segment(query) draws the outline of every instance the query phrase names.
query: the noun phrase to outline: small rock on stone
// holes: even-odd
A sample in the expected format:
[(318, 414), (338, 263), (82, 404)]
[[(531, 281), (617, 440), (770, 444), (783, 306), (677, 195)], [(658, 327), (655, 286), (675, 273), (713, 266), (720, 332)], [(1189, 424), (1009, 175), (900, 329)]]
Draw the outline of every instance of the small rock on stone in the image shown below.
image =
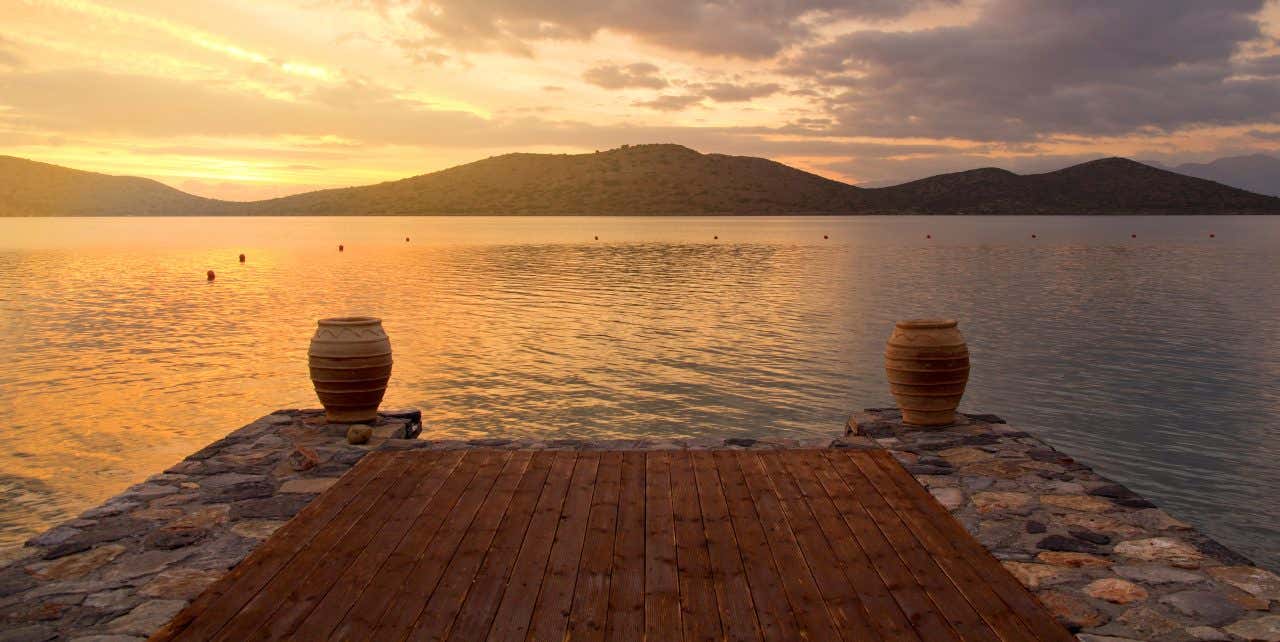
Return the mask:
[(1208, 573), (1216, 579), (1264, 600), (1280, 600), (1280, 577), (1270, 572), (1260, 568), (1248, 566), (1227, 566), (1207, 569)]
[(1032, 534), (1037, 534), (1046, 532), (1047, 528), (1045, 524), (1041, 522), (1033, 520), (1028, 520), (1025, 525), (1025, 532)]
[(1030, 513), (1034, 505), (1034, 498), (1026, 493), (991, 491), (985, 491), (974, 494), (973, 499), (979, 513), (1005, 512), (1024, 515)]
[(1066, 509), (1094, 513), (1106, 512), (1116, 508), (1112, 502), (1102, 499), (1085, 495), (1042, 495), (1039, 500), (1046, 505)]
[(1042, 564), (1013, 561), (1002, 561), (1001, 564), (1024, 586), (1032, 591), (1042, 587), (1060, 583), (1074, 577), (1076, 573), (1057, 566)]
[(139, 593), (144, 596), (189, 600), (199, 595), (202, 591), (221, 577), (224, 572), (213, 570), (203, 570), (184, 568), (174, 568), (161, 573), (140, 589)]
[(265, 539), (281, 527), (285, 522), (276, 520), (257, 520), (252, 519), (239, 521), (230, 527), (231, 532), (243, 537), (261, 540)]
[(127, 549), (124, 545), (110, 544), (80, 553), (64, 557), (50, 563), (37, 565), (27, 568), (32, 575), (45, 580), (57, 580), (73, 578), (82, 576), (112, 561)]
[(929, 491), (940, 504), (949, 511), (956, 510), (964, 504), (964, 494), (959, 488), (953, 487), (945, 487), (941, 488), (933, 488)]
[(1271, 615), (1243, 621), (1227, 626), (1225, 630), (1233, 635), (1251, 642), (1280, 642), (1280, 615)]
[(1091, 544), (1064, 536), (1054, 534), (1041, 539), (1037, 544), (1038, 548), (1050, 551), (1085, 553), (1091, 553), (1095, 551), (1095, 547)]
[(355, 445), (364, 444), (368, 442), (373, 433), (373, 429), (369, 426), (361, 424), (354, 424), (349, 427), (346, 433), (347, 443)]
[(1181, 567), (1196, 568), (1205, 557), (1196, 548), (1185, 542), (1174, 538), (1157, 537), (1138, 540), (1129, 540), (1116, 545), (1114, 551), (1117, 555), (1148, 561), (1165, 561)]
[(1202, 642), (1228, 642), (1232, 639), (1230, 635), (1221, 630), (1211, 627), (1201, 626), (1187, 628), (1186, 633), (1196, 640)]
[(1092, 568), (1107, 567), (1113, 565), (1110, 560), (1092, 554), (1072, 552), (1045, 551), (1038, 554), (1036, 558), (1045, 563), (1072, 568)]
[(1112, 578), (1104, 578), (1093, 581), (1082, 589), (1085, 594), (1095, 598), (1118, 604), (1124, 604), (1147, 599), (1149, 594), (1145, 589), (1131, 582), (1122, 579)]
[(316, 494), (322, 492), (330, 487), (337, 481), (338, 477), (319, 477), (321, 478), (296, 479), (285, 482), (279, 489), (279, 493), (293, 493)]
[(1116, 574), (1126, 579), (1151, 585), (1174, 584), (1190, 584), (1205, 581), (1205, 577), (1197, 573), (1161, 565), (1147, 565), (1139, 566), (1125, 565), (1112, 568)]
[(1073, 632), (1086, 628), (1093, 628), (1103, 625), (1110, 619), (1107, 614), (1095, 608), (1086, 601), (1082, 599), (1060, 591), (1043, 591), (1036, 594), (1039, 600), (1056, 619)]
[(287, 457), (288, 464), (291, 469), (299, 472), (307, 470), (312, 468), (319, 464), (320, 460), (318, 455), (314, 449), (304, 446), (297, 446)]
[(1235, 620), (1243, 614), (1243, 609), (1220, 592), (1204, 590), (1188, 590), (1165, 596), (1160, 601), (1199, 623), (1207, 624), (1213, 626), (1219, 626)]
[(182, 600), (152, 600), (141, 604), (125, 615), (111, 621), (108, 625), (108, 630), (115, 633), (127, 633), (148, 636), (163, 626), (187, 604)]
[(1073, 537), (1093, 544), (1102, 545), (1110, 544), (1111, 538), (1107, 535), (1083, 529), (1071, 529), (1067, 532)]

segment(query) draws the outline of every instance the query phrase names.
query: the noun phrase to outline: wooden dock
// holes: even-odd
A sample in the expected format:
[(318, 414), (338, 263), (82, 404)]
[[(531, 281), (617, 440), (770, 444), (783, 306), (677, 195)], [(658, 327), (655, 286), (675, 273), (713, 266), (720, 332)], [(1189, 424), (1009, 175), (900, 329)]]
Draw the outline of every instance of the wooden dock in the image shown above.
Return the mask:
[(883, 451), (805, 450), (629, 451), (417, 450), (372, 453), (157, 633), (152, 640), (485, 640), (611, 639), (616, 640), (1075, 640), (895, 461)]

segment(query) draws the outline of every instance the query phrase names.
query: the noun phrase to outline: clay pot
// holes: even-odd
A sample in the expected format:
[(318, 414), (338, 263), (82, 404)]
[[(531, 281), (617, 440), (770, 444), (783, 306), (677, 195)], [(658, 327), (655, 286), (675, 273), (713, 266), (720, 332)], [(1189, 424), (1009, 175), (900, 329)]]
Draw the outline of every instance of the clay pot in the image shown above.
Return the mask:
[(885, 356), (886, 375), (893, 395), (902, 411), (904, 423), (922, 426), (941, 426), (953, 423), (955, 411), (964, 392), (970, 368), (968, 350), (955, 320), (917, 319), (897, 322), (887, 345)]
[(380, 319), (369, 317), (340, 317), (320, 320), (311, 341), (308, 353), (311, 379), (319, 399), (326, 411), (327, 421), (334, 423), (370, 423), (377, 419), (377, 409), (383, 398), (392, 369), (392, 353), (389, 339), (382, 327)]

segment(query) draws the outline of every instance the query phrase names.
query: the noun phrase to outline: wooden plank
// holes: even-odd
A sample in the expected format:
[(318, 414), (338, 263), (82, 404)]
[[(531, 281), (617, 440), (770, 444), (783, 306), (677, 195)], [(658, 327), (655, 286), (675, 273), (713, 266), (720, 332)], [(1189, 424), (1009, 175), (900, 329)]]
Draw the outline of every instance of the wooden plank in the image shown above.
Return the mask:
[(872, 614), (871, 622), (882, 639), (906, 642), (921, 642), (912, 625), (900, 608), (883, 580), (877, 573), (870, 559), (855, 538), (818, 479), (815, 470), (824, 467), (834, 476), (828, 462), (814, 451), (793, 454), (784, 458), (786, 466), (818, 523), (822, 536), (829, 543), (834, 554), (841, 560), (843, 571), (858, 594), (867, 612)]
[(536, 451), (511, 501), (485, 558), (460, 608), (449, 633), (450, 639), (461, 640), (481, 640), (486, 636), (525, 537), (536, 505), (543, 493), (556, 453), (551, 451)]
[(832, 452), (827, 455), (836, 470), (850, 486), (861, 489), (860, 500), (919, 584), (955, 632), (964, 640), (990, 640), (999, 639), (932, 558), (899, 517), (858, 470), (854, 458), (868, 456), (866, 451), (844, 452)]
[(726, 639), (738, 641), (762, 639), (762, 634), (733, 528), (715, 464), (709, 451), (690, 451), (690, 455), (708, 548), (708, 562), (720, 617)]
[(353, 560), (348, 554), (347, 544), (353, 540), (363, 542), (375, 531), (379, 515), (385, 511), (388, 504), (397, 503), (407, 496), (411, 488), (396, 482), (402, 479), (405, 467), (411, 464), (411, 460), (397, 456), (381, 475), (390, 478), (384, 493), (370, 498), (360, 511), (346, 510), (261, 589), (212, 639), (220, 642), (245, 640), (286, 601), (298, 596), (291, 591), (305, 586), (314, 574), (322, 583), (327, 578), (330, 582)]
[[(511, 455), (455, 553), (450, 560), (438, 585), (416, 619), (409, 640), (444, 640), (485, 556), (491, 545), (510, 502), (532, 458), (531, 451), (516, 451)], [(411, 601), (404, 607), (411, 610), (414, 605)]]
[(597, 452), (585, 452), (580, 455), (566, 496), (542, 583), (531, 619), (528, 637), (533, 640), (559, 640), (564, 638), (582, 554), (601, 455)]
[(748, 488), (736, 461), (736, 452), (715, 451), (713, 458), (743, 562), (763, 638), (767, 640), (795, 640), (801, 638), (801, 630), (783, 587), (782, 576), (774, 560)]
[(615, 450), (603, 454), (598, 468), (595, 493), (593, 497), (587, 527), (587, 533), (568, 622), (567, 638), (571, 640), (603, 640), (607, 623), (613, 550), (619, 506), (622, 454)]
[(671, 454), (670, 478), (676, 541), (676, 556), (678, 573), (680, 606), (684, 640), (717, 640), (723, 636), (719, 607), (711, 575), (708, 548), (699, 501), (697, 485), (688, 451), (676, 451)]
[[(263, 620), (261, 629), (246, 637), (280, 639), (286, 637), (311, 614), (315, 613), (321, 601), (334, 596), (325, 609), (318, 612), (317, 627), (322, 629), (321, 634), (298, 634), (300, 639), (323, 639), (351, 605), (360, 590), (398, 543), (417, 515), (445, 482), (462, 457), (460, 451), (432, 460), (415, 457), (400, 457), (399, 483), (386, 494), (381, 504), (370, 510), (320, 562), (315, 569), (279, 602), (278, 608)], [(244, 639), (249, 627), (226, 627), (224, 634), (229, 639)]]
[(476, 451), (482, 458), (481, 466), (470, 484), (454, 506), (405, 581), (397, 604), (384, 612), (370, 639), (405, 639), (419, 614), (418, 606), (430, 600), (449, 562), (453, 557), (501, 472), (514, 454), (510, 451)]
[(364, 496), (367, 487), (378, 479), (378, 475), (393, 459), (389, 454), (375, 453), (367, 456), (358, 462), (329, 489), (306, 506), (271, 537), (197, 598), (173, 619), (153, 635), (154, 640), (172, 640), (180, 635), (187, 640), (207, 640), (250, 599), (318, 533), (323, 529), (354, 499)]
[(487, 638), (494, 640), (518, 640), (526, 638), (537, 595), (540, 589), (568, 485), (578, 457), (577, 452), (568, 451), (559, 453), (554, 463), (545, 488), (540, 498), (511, 575), (509, 584), (495, 613)]
[(738, 451), (735, 458), (745, 480), (774, 560), (778, 567), (786, 571), (782, 574), (783, 586), (798, 622), (807, 636), (817, 640), (834, 640), (840, 637), (835, 624), (810, 569), (786, 520), (781, 504), (756, 454), (748, 451)]
[(609, 586), (608, 619), (605, 638), (612, 640), (640, 640), (644, 634), (645, 548), (645, 516), (646, 458), (644, 452), (623, 452), (620, 470), (620, 489), (617, 525), (613, 545), (613, 556)]
[(424, 508), (401, 540), (330, 635), (330, 639), (357, 639), (369, 636), (380, 621), (382, 614), (402, 597), (402, 586), (417, 562), (478, 471), (482, 456), (470, 451), (455, 468), (441, 488)]
[(680, 638), (682, 627), (680, 619), (679, 592), (674, 520), (672, 511), (670, 481), (670, 453), (666, 451), (646, 452), (646, 493), (645, 498), (646, 516), (645, 585), (645, 616), (646, 638), (657, 640), (674, 640)]
[(879, 636), (870, 623), (872, 615), (868, 613), (852, 584), (844, 573), (842, 561), (836, 556), (794, 480), (783, 464), (782, 459), (797, 457), (796, 451), (782, 452), (760, 452), (754, 457), (767, 475), (779, 500), (778, 504), (789, 528), (788, 542), (794, 541), (810, 571), (820, 599), (824, 600), (840, 637), (846, 640), (879, 640)]
[(990, 621), (994, 618), (993, 627), (1006, 639), (1056, 640), (1067, 642), (1074, 639), (987, 550), (974, 540), (952, 516), (906, 471), (888, 453), (877, 452), (875, 456), (856, 463), (896, 511), (906, 519), (934, 556), (957, 581), (980, 613)]
[(916, 581), (911, 572), (862, 504), (860, 498), (868, 490), (858, 485), (852, 486), (837, 472), (829, 459), (822, 454), (817, 454), (826, 461), (826, 465), (813, 467), (814, 473), (856, 541), (919, 636), (928, 642), (936, 640), (959, 640), (958, 636), (943, 617)]
[[(931, 521), (950, 518), (933, 501), (933, 506), (911, 504), (903, 500), (903, 492), (875, 461), (881, 458), (873, 455), (850, 458), (867, 480), (907, 526), (926, 551), (990, 628), (1003, 639), (1013, 641), (1029, 641), (1038, 639), (978, 577), (961, 555), (948, 543), (939, 537)], [(895, 463), (900, 473), (906, 475), (905, 471)]]

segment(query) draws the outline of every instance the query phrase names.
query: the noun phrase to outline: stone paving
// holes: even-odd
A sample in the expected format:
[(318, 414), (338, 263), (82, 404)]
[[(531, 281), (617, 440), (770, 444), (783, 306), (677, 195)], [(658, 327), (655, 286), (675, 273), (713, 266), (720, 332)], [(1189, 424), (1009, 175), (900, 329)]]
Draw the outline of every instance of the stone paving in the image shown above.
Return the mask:
[(22, 557), (0, 567), (0, 642), (59, 639), (104, 642), (140, 641), (152, 633), (369, 452), (379, 449), (454, 449), (477, 448), (618, 450), (705, 449), (884, 448), (890, 450), (943, 505), (1084, 641), (1163, 640), (1280, 640), (1280, 579), (1194, 530), (1122, 487), (992, 415), (970, 415), (942, 430), (918, 430), (904, 426), (896, 409), (855, 413), (845, 436), (818, 439), (524, 440), (513, 439), (419, 440), (421, 417), (419, 411), (383, 412), (364, 444), (348, 444), (348, 426), (326, 424), (319, 410), (281, 410), (251, 423), (93, 509), (30, 540)]
[(1069, 628), (1085, 642), (1231, 640), (1280, 642), (1280, 578), (1175, 518), (1138, 495), (1025, 432), (1010, 427), (995, 415), (968, 415), (942, 430), (905, 427), (897, 409), (869, 409), (850, 418), (847, 433), (868, 438), (890, 451), (944, 506)]

